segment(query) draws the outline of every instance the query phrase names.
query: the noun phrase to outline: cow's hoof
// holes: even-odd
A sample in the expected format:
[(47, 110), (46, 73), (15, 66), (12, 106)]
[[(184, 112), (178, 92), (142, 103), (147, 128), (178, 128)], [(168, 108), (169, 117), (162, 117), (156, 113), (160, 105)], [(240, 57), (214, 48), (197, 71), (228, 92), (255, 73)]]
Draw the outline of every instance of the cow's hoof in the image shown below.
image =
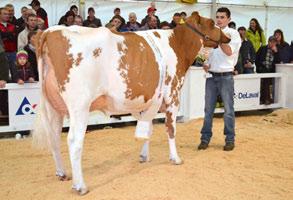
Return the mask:
[(175, 159), (170, 159), (171, 164), (176, 165), (180, 165), (184, 163), (183, 160), (182, 160), (179, 158)]
[(76, 193), (77, 191), (77, 195), (78, 193), (81, 197), (82, 196), (88, 193), (90, 191), (86, 188), (82, 188), (78, 189), (73, 186), (72, 188)]
[(140, 155), (140, 159), (139, 162), (142, 163), (149, 162), (150, 161), (148, 156), (146, 156)]
[(70, 177), (65, 174), (61, 175), (55, 175), (57, 176), (59, 181), (67, 181), (71, 180), (71, 177)]

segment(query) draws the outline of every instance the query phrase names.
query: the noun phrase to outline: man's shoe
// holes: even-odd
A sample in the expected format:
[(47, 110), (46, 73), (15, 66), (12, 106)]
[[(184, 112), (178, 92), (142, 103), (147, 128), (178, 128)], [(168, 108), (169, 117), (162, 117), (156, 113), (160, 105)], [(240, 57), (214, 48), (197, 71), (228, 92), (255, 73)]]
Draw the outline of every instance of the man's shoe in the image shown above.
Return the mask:
[(226, 151), (232, 151), (234, 148), (235, 147), (234, 142), (227, 142), (224, 147), (223, 150)]
[(198, 150), (204, 150), (208, 148), (208, 143), (202, 141), (199, 145), (198, 148)]

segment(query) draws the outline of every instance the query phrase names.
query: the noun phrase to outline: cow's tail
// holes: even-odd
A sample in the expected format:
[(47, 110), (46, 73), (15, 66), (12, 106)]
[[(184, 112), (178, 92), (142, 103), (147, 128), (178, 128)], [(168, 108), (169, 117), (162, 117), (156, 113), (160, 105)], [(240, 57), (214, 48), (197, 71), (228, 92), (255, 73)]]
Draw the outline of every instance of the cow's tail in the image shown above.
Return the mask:
[(39, 77), (40, 91), (40, 99), (39, 104), (37, 107), (37, 111), (35, 120), (33, 130), (31, 131), (33, 140), (33, 145), (42, 149), (50, 149), (54, 148), (57, 142), (60, 135), (55, 133), (60, 129), (60, 124), (56, 123), (56, 120), (61, 118), (60, 114), (54, 109), (48, 100), (46, 93), (42, 91), (44, 88), (44, 82), (45, 84), (44, 78), (48, 70), (48, 63), (45, 58), (47, 57), (45, 52), (43, 52), (44, 45), (46, 41), (46, 32), (38, 32), (35, 38), (34, 44), (36, 48), (36, 54), (38, 62)]

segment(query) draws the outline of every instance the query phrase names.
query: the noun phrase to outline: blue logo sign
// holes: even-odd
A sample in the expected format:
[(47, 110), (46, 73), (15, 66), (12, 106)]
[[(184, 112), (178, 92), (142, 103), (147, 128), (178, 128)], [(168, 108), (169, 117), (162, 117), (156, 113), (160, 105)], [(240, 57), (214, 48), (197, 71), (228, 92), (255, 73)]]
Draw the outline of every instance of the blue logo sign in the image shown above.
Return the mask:
[(258, 98), (259, 96), (259, 92), (251, 93), (247, 92), (241, 93), (243, 92), (239, 92), (238, 95), (234, 93), (234, 98), (239, 99), (245, 99)]
[(31, 105), (31, 104), (25, 96), (21, 104), (16, 113), (16, 115), (22, 115), (35, 114), (35, 112), (34, 112), (37, 105), (38, 104)]

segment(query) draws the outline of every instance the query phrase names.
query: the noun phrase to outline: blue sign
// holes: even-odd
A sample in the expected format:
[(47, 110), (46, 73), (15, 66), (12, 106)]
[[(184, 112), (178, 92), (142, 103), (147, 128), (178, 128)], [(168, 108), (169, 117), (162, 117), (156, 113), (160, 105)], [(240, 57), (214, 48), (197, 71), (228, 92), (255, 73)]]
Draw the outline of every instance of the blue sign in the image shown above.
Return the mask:
[(31, 104), (25, 96), (21, 104), (16, 113), (16, 115), (22, 115), (35, 114), (34, 109), (35, 111), (35, 107), (37, 106), (37, 104), (31, 105)]

